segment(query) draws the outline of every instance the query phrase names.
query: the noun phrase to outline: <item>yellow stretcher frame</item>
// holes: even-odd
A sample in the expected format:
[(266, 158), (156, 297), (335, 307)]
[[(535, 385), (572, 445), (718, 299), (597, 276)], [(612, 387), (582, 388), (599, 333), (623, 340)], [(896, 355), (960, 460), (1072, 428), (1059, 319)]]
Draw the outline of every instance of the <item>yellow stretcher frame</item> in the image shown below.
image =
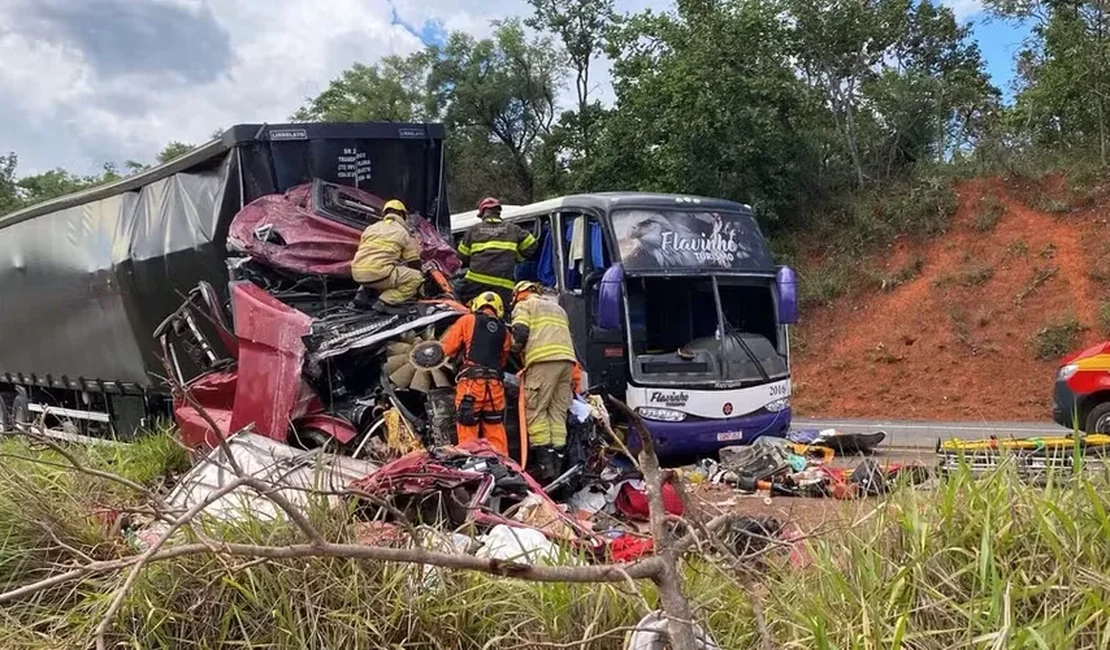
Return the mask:
[(1065, 450), (1074, 448), (1078, 440), (1080, 447), (1085, 450), (1103, 448), (1110, 452), (1110, 434), (1090, 434), (1077, 437), (1068, 435), (1025, 438), (994, 438), (974, 440), (950, 439), (938, 443), (937, 453), (948, 452), (976, 452), (1010, 450), (1015, 451)]

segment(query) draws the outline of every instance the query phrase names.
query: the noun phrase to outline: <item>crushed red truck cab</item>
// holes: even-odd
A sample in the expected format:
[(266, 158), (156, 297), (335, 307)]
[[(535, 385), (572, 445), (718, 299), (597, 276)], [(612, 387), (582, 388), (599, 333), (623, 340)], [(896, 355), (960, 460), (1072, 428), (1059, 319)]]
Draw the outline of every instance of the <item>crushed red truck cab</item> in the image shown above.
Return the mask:
[(1053, 403), (1053, 420), (1062, 426), (1090, 433), (1110, 433), (1110, 341), (1105, 341), (1089, 348), (1069, 355), (1057, 370)]
[[(229, 230), (230, 314), (226, 314), (216, 289), (204, 283), (155, 331), (178, 385), (190, 387), (189, 394), (175, 395), (174, 416), (189, 447), (213, 446), (218, 438), (246, 428), (274, 440), (304, 447), (351, 445), (388, 408), (403, 408), (411, 421), (424, 422), (420, 415), (450, 403), (451, 388), (431, 382), (405, 383), (402, 378), (420, 373), (385, 374), (388, 346), (436, 338), (465, 308), (442, 294), (444, 277), (462, 266), (452, 248), (429, 221), (412, 214), (408, 224), (421, 243), (423, 267), (429, 278), (425, 293), (437, 298), (420, 301), (405, 314), (385, 314), (358, 308), (354, 301), (359, 288), (351, 277), (350, 264), (364, 227), (380, 217), (382, 199), (362, 190), (316, 180), (279, 195), (264, 196), (244, 207), (234, 218)], [(217, 353), (217, 339), (229, 353), (225, 357)]]

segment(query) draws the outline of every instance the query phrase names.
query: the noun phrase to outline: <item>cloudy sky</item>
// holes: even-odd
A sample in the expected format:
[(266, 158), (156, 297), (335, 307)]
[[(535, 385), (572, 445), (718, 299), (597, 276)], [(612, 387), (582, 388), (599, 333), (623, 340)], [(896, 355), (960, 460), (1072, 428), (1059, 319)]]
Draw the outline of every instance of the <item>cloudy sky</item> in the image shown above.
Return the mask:
[[(201, 143), (216, 129), (240, 122), (280, 122), (353, 62), (372, 62), (387, 54), (406, 54), (454, 29), (487, 35), (490, 19), (525, 13), (525, 0), (161, 0), (0, 0), (0, 154), (15, 150), (20, 156), (20, 174), (30, 174), (61, 166), (80, 173), (95, 173), (104, 161), (149, 160), (171, 139)], [(947, 0), (963, 20), (971, 20), (996, 82), (1004, 86), (1012, 74), (1011, 58), (1023, 35), (1019, 29), (982, 21), (979, 0)], [(668, 0), (618, 0), (619, 9), (666, 8)], [(610, 96), (602, 75), (601, 97)]]

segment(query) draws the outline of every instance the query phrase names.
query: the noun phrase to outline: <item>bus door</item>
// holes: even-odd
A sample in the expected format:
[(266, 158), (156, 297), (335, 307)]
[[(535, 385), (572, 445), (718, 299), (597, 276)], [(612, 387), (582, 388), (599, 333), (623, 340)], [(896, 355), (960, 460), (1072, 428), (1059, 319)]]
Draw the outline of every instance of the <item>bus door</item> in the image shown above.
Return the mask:
[(596, 215), (584, 212), (564, 211), (559, 214), (558, 231), (561, 235), (561, 262), (559, 302), (567, 313), (577, 356), (589, 372), (591, 368), (590, 358), (591, 334), (593, 319), (592, 304), (596, 303), (596, 296), (601, 276), (609, 265), (611, 257), (606, 245), (600, 220)]

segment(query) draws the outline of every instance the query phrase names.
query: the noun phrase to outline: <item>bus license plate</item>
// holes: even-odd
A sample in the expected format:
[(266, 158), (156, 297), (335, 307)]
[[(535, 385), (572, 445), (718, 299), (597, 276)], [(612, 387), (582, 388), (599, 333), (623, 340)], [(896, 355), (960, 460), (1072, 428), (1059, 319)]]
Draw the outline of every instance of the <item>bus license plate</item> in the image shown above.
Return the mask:
[(722, 432), (717, 434), (717, 441), (720, 442), (733, 441), (737, 441), (742, 440), (743, 435), (742, 431), (730, 431), (726, 432)]

